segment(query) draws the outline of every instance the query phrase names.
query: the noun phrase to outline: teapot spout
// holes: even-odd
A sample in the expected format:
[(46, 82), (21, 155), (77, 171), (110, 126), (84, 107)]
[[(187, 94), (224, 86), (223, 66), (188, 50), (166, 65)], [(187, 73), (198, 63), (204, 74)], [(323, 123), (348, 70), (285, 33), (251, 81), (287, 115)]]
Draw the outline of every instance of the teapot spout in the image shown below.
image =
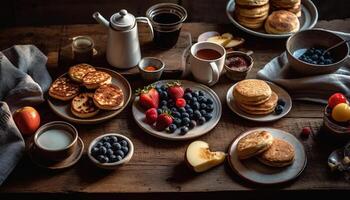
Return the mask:
[(107, 27), (109, 27), (109, 22), (98, 12), (94, 12), (96, 13), (93, 13), (92, 17), (99, 23)]

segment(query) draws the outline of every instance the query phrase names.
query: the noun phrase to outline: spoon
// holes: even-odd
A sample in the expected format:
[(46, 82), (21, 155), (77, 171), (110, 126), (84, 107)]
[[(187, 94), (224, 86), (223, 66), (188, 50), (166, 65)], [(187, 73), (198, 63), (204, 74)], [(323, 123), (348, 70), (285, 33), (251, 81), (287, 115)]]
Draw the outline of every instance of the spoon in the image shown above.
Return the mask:
[(326, 49), (322, 54), (323, 55), (330, 51), (331, 50), (338, 47), (339, 46), (350, 41), (350, 39), (346, 39), (348, 40), (344, 40)]
[(333, 172), (333, 170), (344, 171), (346, 167), (343, 164), (344, 155), (344, 151), (343, 148), (342, 148), (334, 150), (329, 156), (328, 159), (328, 165), (331, 169)]

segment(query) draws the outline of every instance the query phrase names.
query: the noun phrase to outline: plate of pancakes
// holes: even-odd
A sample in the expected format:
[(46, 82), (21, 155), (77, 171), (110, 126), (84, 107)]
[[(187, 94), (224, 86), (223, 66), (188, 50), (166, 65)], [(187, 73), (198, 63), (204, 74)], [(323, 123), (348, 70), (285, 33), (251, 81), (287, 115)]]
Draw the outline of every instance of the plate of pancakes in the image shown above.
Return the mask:
[(299, 176), (305, 168), (307, 161), (307, 156), (303, 144), (293, 135), (287, 132), (278, 129), (263, 127), (247, 131), (241, 134), (236, 138), (233, 141), (229, 148), (228, 160), (231, 167), (238, 175), (245, 179), (255, 183), (264, 184), (274, 184), (287, 182)]
[[(185, 80), (180, 80), (181, 84), (183, 88), (190, 88), (194, 91), (202, 91), (205, 97), (213, 99), (213, 106), (214, 108), (212, 114), (212, 118), (208, 121), (202, 125), (197, 125), (192, 129), (188, 131), (185, 135), (180, 134), (180, 130), (177, 130), (173, 133), (169, 133), (166, 131), (159, 131), (153, 126), (147, 123), (146, 124), (145, 115), (146, 110), (141, 107), (139, 101), (139, 97), (137, 96), (134, 101), (132, 106), (132, 110), (133, 116), (135, 120), (139, 127), (149, 134), (162, 139), (177, 141), (183, 140), (187, 140), (191, 139), (196, 138), (205, 134), (212, 130), (216, 126), (219, 121), (221, 117), (222, 111), (222, 107), (220, 99), (214, 91), (205, 85)], [(162, 80), (151, 84), (157, 86), (165, 85), (168, 83), (174, 82), (174, 80)]]
[(313, 28), (317, 22), (318, 18), (318, 12), (316, 7), (311, 0), (230, 0), (226, 7), (226, 13), (230, 21), (238, 28), (253, 35), (266, 38), (287, 38), (292, 34), (300, 30), (304, 30)]
[[(226, 96), (226, 101), (228, 106), (233, 112), (242, 117), (246, 119), (259, 122), (263, 122), (274, 121), (279, 119), (288, 114), (292, 107), (292, 101), (290, 96), (285, 90), (278, 86), (270, 82), (256, 79), (246, 79), (236, 83), (231, 87), (229, 89)], [(278, 105), (278, 103), (283, 103), (283, 110), (278, 113), (276, 112), (276, 108)]]
[(120, 113), (127, 105), (131, 98), (132, 93), (130, 85), (128, 81), (123, 76), (116, 72), (105, 68), (97, 68), (87, 64), (78, 64), (69, 68), (69, 71), (56, 79), (49, 88), (49, 94), (48, 103), (51, 109), (58, 115), (68, 121), (80, 124), (87, 124), (100, 123), (113, 117)]

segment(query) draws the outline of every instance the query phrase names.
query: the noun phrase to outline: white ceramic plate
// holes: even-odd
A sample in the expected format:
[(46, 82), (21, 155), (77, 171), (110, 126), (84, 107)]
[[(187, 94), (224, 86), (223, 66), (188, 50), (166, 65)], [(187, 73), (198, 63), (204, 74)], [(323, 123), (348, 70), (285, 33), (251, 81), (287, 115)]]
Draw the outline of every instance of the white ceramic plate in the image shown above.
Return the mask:
[[(300, 30), (304, 30), (313, 28), (317, 22), (318, 18), (318, 12), (316, 7), (311, 0), (301, 0), (302, 6), (301, 12), (301, 17), (299, 17), (300, 25)], [(230, 21), (238, 28), (246, 32), (259, 37), (270, 38), (285, 38), (289, 37), (292, 33), (279, 35), (266, 33), (264, 29), (258, 30), (253, 30), (245, 27), (238, 23), (233, 16), (233, 13), (235, 9), (235, 0), (230, 0), (227, 4), (226, 9), (226, 13)]]
[[(208, 87), (204, 85), (189, 81), (181, 80), (181, 82), (184, 88), (191, 88), (194, 90), (203, 91), (207, 97), (209, 97), (213, 100), (214, 110), (212, 113), (213, 117), (209, 121), (202, 125), (198, 125), (193, 129), (188, 131), (188, 133), (184, 135), (180, 135), (180, 130), (178, 129), (173, 133), (168, 133), (165, 131), (158, 131), (153, 127), (145, 122), (145, 111), (139, 104), (139, 97), (136, 97), (134, 101), (132, 106), (132, 110), (133, 116), (137, 124), (146, 132), (156, 137), (168, 140), (187, 140), (201, 136), (207, 133), (214, 128), (219, 121), (221, 116), (222, 110), (222, 106), (219, 98), (213, 90)], [(162, 85), (175, 80), (163, 80), (153, 83), (156, 85)]]
[[(116, 85), (121, 88), (124, 94), (124, 105), (120, 109), (116, 110), (100, 110), (98, 114), (92, 117), (88, 118), (79, 118), (72, 114), (70, 109), (71, 101), (62, 101), (49, 97), (47, 101), (51, 109), (58, 115), (67, 121), (79, 124), (89, 124), (100, 123), (109, 119), (115, 116), (124, 110), (124, 109), (128, 104), (131, 98), (132, 93), (130, 84), (122, 75), (114, 71), (108, 69), (102, 68), (95, 68), (98, 70), (103, 71), (109, 73), (112, 77), (112, 83)], [(61, 75), (65, 76), (66, 74)]]
[[(238, 175), (247, 180), (251, 181), (255, 183), (264, 184), (274, 184), (286, 182), (291, 180), (297, 177), (301, 174), (305, 167), (307, 162), (307, 158), (306, 153), (304, 147), (300, 141), (293, 135), (284, 131), (278, 129), (263, 127), (264, 128), (259, 128), (245, 132), (238, 136), (232, 143), (229, 149), (229, 162), (231, 167)], [(280, 168), (267, 166), (261, 163), (256, 159), (252, 158), (245, 160), (239, 160), (238, 158), (236, 149), (238, 141), (243, 137), (252, 132), (258, 130), (264, 130), (268, 131), (272, 134), (274, 138), (282, 139), (290, 143), (294, 147), (295, 151), (295, 159), (292, 165)]]
[(242, 117), (249, 120), (260, 122), (265, 122), (274, 121), (279, 119), (288, 114), (292, 107), (292, 101), (290, 96), (285, 90), (273, 83), (266, 81), (274, 92), (278, 95), (279, 99), (283, 100), (285, 103), (285, 105), (282, 113), (278, 115), (273, 112), (267, 115), (255, 115), (249, 114), (243, 111), (234, 103), (233, 90), (237, 83), (230, 87), (227, 93), (226, 97), (226, 101), (229, 108), (235, 113), (241, 117)]

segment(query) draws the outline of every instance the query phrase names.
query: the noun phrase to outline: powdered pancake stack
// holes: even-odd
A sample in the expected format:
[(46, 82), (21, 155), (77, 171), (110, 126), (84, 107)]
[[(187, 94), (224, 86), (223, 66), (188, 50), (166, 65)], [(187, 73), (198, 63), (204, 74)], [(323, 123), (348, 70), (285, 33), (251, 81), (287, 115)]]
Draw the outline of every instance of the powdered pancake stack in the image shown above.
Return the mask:
[(261, 28), (264, 24), (264, 22), (268, 15), (269, 11), (269, 0), (236, 0), (235, 12), (235, 16), (238, 22), (242, 25), (249, 28), (256, 29)]
[(278, 97), (276, 93), (272, 91), (270, 87), (265, 81), (254, 79), (247, 79), (237, 83), (233, 91), (234, 103), (243, 111), (249, 114), (258, 115), (262, 115), (272, 113), (277, 105)]

